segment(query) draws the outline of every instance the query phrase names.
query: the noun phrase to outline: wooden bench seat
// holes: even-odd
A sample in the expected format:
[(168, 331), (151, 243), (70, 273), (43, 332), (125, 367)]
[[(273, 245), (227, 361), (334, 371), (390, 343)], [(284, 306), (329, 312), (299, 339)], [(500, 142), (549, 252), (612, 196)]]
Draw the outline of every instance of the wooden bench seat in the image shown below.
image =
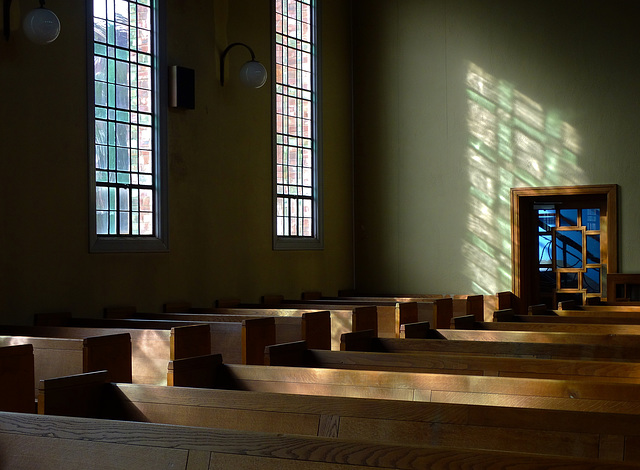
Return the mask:
[[(336, 300), (345, 301), (388, 302), (390, 301), (402, 303), (413, 302), (417, 303), (418, 309), (418, 321), (429, 321), (434, 326), (440, 324), (447, 325), (445, 316), (449, 313), (447, 308), (443, 306), (447, 304), (435, 302), (446, 298), (451, 298), (451, 316), (470, 315), (474, 315), (478, 321), (484, 321), (485, 300), (483, 295), (451, 295), (434, 294), (412, 295), (356, 295), (352, 294), (335, 297), (325, 297), (320, 295), (320, 293), (303, 293), (303, 298), (307, 300), (320, 300), (329, 301)], [(440, 322), (438, 322), (438, 310), (440, 310)]]
[(34, 413), (36, 410), (33, 392), (35, 385), (34, 358), (34, 350), (32, 344), (22, 344), (20, 345), (6, 346), (0, 347), (0, 411), (6, 411), (28, 413)]
[[(132, 378), (131, 351), (131, 337), (127, 334), (120, 334), (113, 332), (103, 335), (80, 335), (72, 337), (64, 337), (48, 336), (46, 332), (37, 332), (31, 326), (14, 330), (13, 327), (0, 327), (0, 346), (10, 346), (24, 344), (30, 344), (33, 349), (33, 361), (34, 380), (31, 398), (36, 398), (38, 391), (37, 384), (42, 379), (106, 369), (120, 382), (131, 382)], [(18, 331), (29, 334), (22, 334)]]
[(318, 311), (302, 312), (281, 310), (273, 312), (271, 308), (272, 315), (267, 315), (262, 312), (254, 314), (249, 312), (233, 313), (179, 313), (171, 312), (151, 313), (147, 312), (127, 314), (127, 318), (146, 320), (168, 320), (186, 322), (236, 322), (240, 323), (245, 320), (272, 316), (275, 321), (275, 344), (304, 340), (311, 344), (315, 344), (314, 349), (331, 349), (331, 317), (329, 311)]
[(268, 346), (265, 350), (265, 365), (362, 370), (375, 370), (405, 372), (447, 373), (449, 374), (512, 377), (549, 378), (558, 379), (612, 381), (634, 383), (640, 383), (640, 363), (576, 360), (544, 359), (451, 354), (443, 354), (438, 352), (400, 353), (395, 354), (357, 351), (328, 351), (311, 349), (304, 341)]
[[(220, 306), (239, 308), (284, 308), (307, 309), (336, 310), (360, 308), (368, 308), (376, 310), (376, 327), (379, 335), (386, 337), (396, 337), (399, 333), (399, 324), (418, 321), (418, 305), (414, 302), (401, 303), (389, 300), (372, 302), (368, 301), (345, 301), (341, 300), (327, 301), (311, 299), (294, 300), (285, 298), (281, 295), (264, 295), (260, 304), (244, 304), (235, 299), (218, 300), (215, 305)], [(360, 325), (360, 327), (350, 329), (350, 331), (357, 331), (370, 328)], [(333, 343), (338, 346), (339, 341)]]
[(51, 416), (2, 412), (0, 416), (0, 451), (3, 467), (15, 470), (47, 470), (91, 468), (95, 470), (118, 469), (154, 470), (171, 469), (202, 470), (236, 470), (242, 468), (258, 468), (262, 470), (296, 470), (300, 469), (329, 470), (351, 470), (367, 468), (388, 468), (412, 470), (420, 468), (465, 468), (471, 462), (475, 470), (504, 470), (524, 467), (530, 470), (579, 468), (587, 470), (638, 468), (637, 464), (578, 458), (546, 456), (523, 453), (474, 450), (457, 447), (415, 446), (343, 439), (217, 429), (149, 423), (114, 421), (86, 418)]
[[(353, 308), (365, 306), (375, 307), (377, 314), (377, 321), (378, 335), (385, 337), (399, 337), (400, 325), (406, 323), (410, 323), (418, 321), (418, 306), (417, 302), (398, 302), (390, 300), (380, 300), (372, 301), (360, 300), (356, 301), (352, 300), (343, 300), (337, 299), (328, 301), (323, 299), (317, 300), (291, 300), (283, 299), (281, 305), (294, 308), (307, 308), (311, 307), (320, 309), (343, 308)], [(449, 300), (440, 305), (451, 304), (450, 298)], [(441, 316), (446, 315), (441, 312)]]
[[(488, 322), (469, 322), (464, 324), (463, 329), (505, 330), (510, 331), (545, 331), (552, 332), (585, 333), (620, 335), (640, 335), (640, 324), (614, 324), (592, 323), (566, 323), (544, 322), (519, 322), (511, 321), (514, 315), (513, 310), (509, 309), (494, 312), (494, 321)], [(457, 318), (453, 320), (457, 329), (460, 322), (461, 318)]]
[(57, 415), (115, 419), (169, 424), (375, 441), (391, 444), (454, 446), (464, 443), (467, 448), (594, 458), (621, 461), (640, 461), (640, 421), (636, 415), (498, 407), (488, 406), (287, 394), (230, 390), (109, 383), (106, 373), (98, 372), (41, 381), (41, 413)]
[(419, 336), (412, 338), (376, 338), (371, 331), (349, 333), (342, 336), (341, 350), (350, 351), (409, 352), (431, 351), (446, 354), (453, 353), (457, 354), (526, 357), (550, 359), (577, 359), (632, 362), (640, 361), (640, 345), (634, 336), (623, 336), (537, 332), (468, 330), (427, 330), (428, 337)]
[[(533, 323), (561, 323), (584, 324), (595, 324), (640, 325), (640, 316), (635, 318), (631, 317), (619, 316), (574, 315), (559, 315), (555, 313), (551, 314), (519, 315), (515, 314), (508, 316), (504, 316), (496, 321), (507, 321)], [(572, 313), (583, 313), (583, 311), (575, 311)]]
[[(640, 414), (640, 385), (631, 383), (482, 376), (468, 376), (448, 374), (399, 372), (274, 366), (259, 366), (223, 364), (221, 355), (210, 355), (171, 361), (167, 381), (169, 385), (300, 394), (421, 401), (491, 405), (510, 407), (537, 408), (610, 412)], [(380, 338), (387, 341), (394, 338)]]
[(631, 310), (626, 306), (597, 306), (595, 305), (591, 306), (587, 305), (579, 309), (563, 309), (553, 310), (553, 312), (560, 316), (601, 317), (623, 318), (630, 319), (635, 319), (640, 318), (640, 310)]
[(492, 330), (466, 329), (466, 322), (474, 323), (473, 317), (455, 317), (454, 322), (455, 329), (432, 329), (428, 323), (424, 322), (405, 325), (403, 337), (410, 338), (444, 339), (453, 340), (484, 341), (514, 342), (525, 343), (557, 343), (580, 344), (589, 344), (619, 346), (637, 346), (637, 335), (618, 335), (587, 333), (577, 333), (534, 331)]
[[(56, 339), (34, 343), (36, 358), (36, 367), (46, 371), (45, 376), (36, 374), (36, 379), (69, 375), (81, 372), (109, 369), (111, 373), (111, 379), (115, 381), (166, 385), (166, 370), (169, 360), (178, 357), (187, 357), (211, 352), (210, 333), (206, 326), (190, 326), (165, 329), (123, 328), (103, 326), (102, 327), (36, 326), (9, 326), (0, 328), (0, 332), (9, 335), (4, 338), (12, 338), (29, 334)], [(124, 352), (117, 354), (102, 346), (98, 338), (110, 338), (114, 336), (126, 340), (128, 356), (124, 356)], [(55, 357), (49, 348), (55, 347), (68, 348), (72, 347), (80, 352), (73, 352), (75, 365), (71, 368), (59, 368), (69, 360), (63, 358), (61, 365), (55, 365), (62, 360), (56, 358), (63, 354), (68, 355), (72, 353), (64, 350)], [(89, 361), (95, 361), (94, 357), (103, 358), (100, 363), (86, 365), (86, 369), (78, 369), (78, 362), (82, 363), (81, 358), (83, 349), (87, 349)], [(122, 364), (123, 372), (105, 365), (105, 359)], [(81, 342), (78, 338), (87, 338), (86, 345)]]
[(278, 306), (274, 304), (242, 304), (233, 298), (226, 301), (217, 301), (222, 306), (217, 306), (210, 309), (196, 309), (195, 313), (203, 313), (237, 315), (256, 315), (276, 317), (289, 316), (299, 317), (310, 312), (329, 311), (331, 319), (331, 349), (339, 350), (340, 336), (344, 333), (354, 331), (361, 331), (371, 329), (378, 330), (377, 309), (373, 306), (362, 305), (357, 307), (339, 306), (332, 306), (325, 308), (307, 305), (299, 307), (289, 305), (285, 306)]
[[(157, 380), (166, 374), (166, 365), (165, 356), (166, 346), (170, 346), (171, 331), (175, 328), (192, 327), (197, 326), (208, 331), (209, 338), (206, 346), (199, 340), (184, 341), (185, 347), (191, 344), (202, 354), (203, 348), (208, 348), (209, 353), (213, 351), (225, 354), (231, 363), (263, 364), (264, 346), (276, 343), (276, 325), (274, 317), (267, 317), (257, 318), (249, 317), (241, 321), (225, 321), (215, 322), (199, 321), (155, 320), (120, 318), (74, 318), (69, 315), (60, 316), (54, 319), (41, 316), (40, 320), (50, 324), (55, 321), (62, 325), (84, 328), (104, 328), (113, 330), (130, 331), (135, 341), (139, 341), (141, 348), (146, 348), (149, 339), (158, 338), (161, 352), (152, 356), (161, 358), (158, 367), (153, 368), (153, 377)], [(188, 357), (194, 355), (185, 350), (183, 357)], [(135, 383), (155, 383), (145, 379)], [(153, 330), (152, 334), (135, 330)], [(140, 356), (144, 361), (145, 352), (141, 352)], [(163, 377), (161, 383), (166, 383)], [(322, 321), (322, 314), (318, 318)]]

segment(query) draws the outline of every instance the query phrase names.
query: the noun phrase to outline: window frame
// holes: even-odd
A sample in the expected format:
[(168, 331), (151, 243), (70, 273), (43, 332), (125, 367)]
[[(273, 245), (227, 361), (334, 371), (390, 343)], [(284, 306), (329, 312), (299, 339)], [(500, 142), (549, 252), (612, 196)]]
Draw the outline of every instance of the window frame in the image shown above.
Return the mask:
[(314, 182), (312, 191), (313, 211), (313, 236), (282, 236), (277, 234), (277, 115), (276, 102), (277, 98), (275, 74), (276, 66), (276, 17), (275, 0), (272, 2), (272, 31), (271, 35), (272, 49), (271, 67), (274, 72), (274, 78), (272, 82), (272, 204), (272, 228), (273, 250), (320, 250), (324, 249), (323, 214), (322, 125), (322, 94), (320, 29), (321, 25), (321, 0), (311, 0), (312, 24), (311, 36), (312, 54), (312, 136), (313, 170), (312, 174)]
[(168, 236), (168, 188), (167, 133), (168, 81), (166, 51), (166, 0), (151, 0), (154, 33), (152, 59), (153, 63), (153, 86), (154, 102), (153, 117), (154, 121), (153, 152), (154, 163), (153, 186), (154, 192), (153, 211), (155, 235), (98, 235), (96, 228), (95, 133), (94, 42), (93, 15), (93, 1), (89, 2), (86, 9), (87, 41), (87, 88), (89, 183), (89, 253), (137, 252), (165, 252), (169, 251)]
[[(512, 291), (520, 300), (520, 311), (526, 310), (526, 306), (538, 304), (531, 287), (535, 281), (532, 277), (532, 271), (538, 267), (537, 260), (537, 251), (532, 251), (531, 247), (537, 247), (537, 236), (533, 237), (534, 231), (532, 227), (534, 208), (535, 204), (554, 203), (568, 201), (573, 205), (581, 204), (584, 200), (590, 204), (595, 200), (601, 202), (606, 209), (606, 226), (601, 227), (601, 248), (603, 255), (601, 259), (601, 265), (606, 267), (607, 273), (615, 273), (618, 269), (618, 215), (617, 200), (618, 188), (617, 184), (602, 184), (600, 185), (589, 185), (546, 187), (531, 187), (511, 188), (510, 194), (511, 202), (511, 257)], [(600, 286), (603, 300), (607, 294), (606, 286)], [(603, 260), (606, 252), (606, 262)]]

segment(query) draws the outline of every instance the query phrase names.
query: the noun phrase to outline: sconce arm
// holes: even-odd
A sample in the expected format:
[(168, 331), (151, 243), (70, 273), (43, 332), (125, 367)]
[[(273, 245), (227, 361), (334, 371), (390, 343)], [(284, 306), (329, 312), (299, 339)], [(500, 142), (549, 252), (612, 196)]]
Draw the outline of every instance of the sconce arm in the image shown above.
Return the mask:
[(224, 65), (226, 56), (231, 49), (236, 46), (243, 46), (248, 50), (251, 55), (251, 60), (255, 62), (255, 55), (253, 51), (249, 46), (245, 44), (240, 42), (236, 42), (231, 44), (227, 46), (221, 55), (220, 62), (220, 80), (222, 87), (224, 84)]

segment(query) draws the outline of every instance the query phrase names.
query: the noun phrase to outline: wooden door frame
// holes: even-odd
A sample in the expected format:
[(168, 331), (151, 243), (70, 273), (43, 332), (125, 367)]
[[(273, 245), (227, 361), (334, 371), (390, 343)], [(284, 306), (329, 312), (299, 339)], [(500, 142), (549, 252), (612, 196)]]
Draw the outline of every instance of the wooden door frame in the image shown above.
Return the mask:
[(533, 294), (523, 287), (531, 284), (530, 274), (532, 270), (533, 259), (531, 253), (524, 253), (521, 247), (531, 245), (533, 236), (533, 208), (534, 202), (566, 197), (587, 198), (591, 197), (606, 198), (607, 217), (606, 240), (608, 263), (608, 272), (614, 273), (618, 270), (617, 196), (618, 184), (598, 185), (511, 188), (511, 231), (512, 291), (520, 300), (520, 313), (525, 313), (533, 298)]

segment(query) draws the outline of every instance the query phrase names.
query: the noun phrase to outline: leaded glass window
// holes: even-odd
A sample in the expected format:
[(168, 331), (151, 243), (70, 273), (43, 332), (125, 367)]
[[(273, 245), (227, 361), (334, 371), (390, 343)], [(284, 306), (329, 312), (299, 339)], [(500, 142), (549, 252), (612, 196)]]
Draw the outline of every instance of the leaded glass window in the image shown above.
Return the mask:
[(587, 297), (601, 297), (604, 293), (603, 285), (607, 270), (603, 258), (603, 247), (601, 243), (601, 211), (599, 207), (574, 208), (551, 205), (537, 208), (539, 286), (542, 297), (555, 298), (554, 304), (559, 300), (574, 299), (580, 304), (586, 303)]
[(274, 105), (275, 147), (275, 224), (276, 248), (283, 238), (318, 241), (320, 235), (319, 218), (319, 186), (320, 176), (319, 165), (318, 72), (316, 30), (317, 7), (315, 0), (275, 0)]
[(95, 201), (93, 229), (97, 238), (122, 237), (159, 238), (161, 234), (159, 206), (162, 200), (158, 192), (162, 189), (160, 183), (160, 141), (158, 137), (161, 125), (159, 95), (158, 4), (153, 0), (93, 0), (92, 29), (93, 70), (91, 76), (93, 92), (93, 160)]

